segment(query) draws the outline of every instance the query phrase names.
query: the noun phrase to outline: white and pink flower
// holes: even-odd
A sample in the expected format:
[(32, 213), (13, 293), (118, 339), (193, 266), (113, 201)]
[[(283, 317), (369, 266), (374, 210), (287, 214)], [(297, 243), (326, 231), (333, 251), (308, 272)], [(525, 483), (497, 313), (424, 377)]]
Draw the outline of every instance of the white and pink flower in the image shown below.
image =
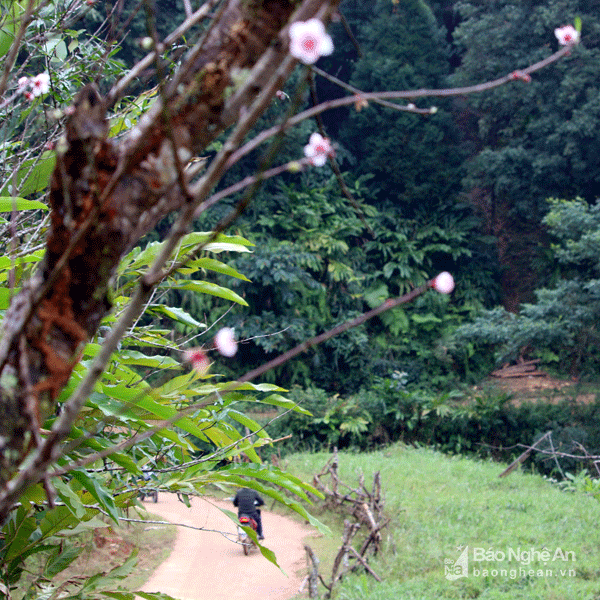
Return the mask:
[(435, 278), (431, 282), (431, 287), (437, 291), (444, 294), (450, 294), (454, 290), (455, 284), (453, 276), (447, 272), (442, 272)]
[(309, 137), (309, 144), (304, 147), (304, 154), (310, 161), (312, 165), (320, 167), (325, 165), (328, 157), (334, 155), (334, 150), (330, 140), (315, 132)]
[(332, 38), (328, 35), (322, 22), (315, 17), (304, 22), (300, 21), (295, 22), (291, 25), (289, 30), (290, 40), (290, 54), (305, 64), (313, 64), (322, 56), (328, 55), (332, 53), (334, 48)]
[(44, 72), (39, 74), (32, 79), (31, 82), (32, 93), (36, 96), (39, 96), (48, 92), (50, 88), (50, 78), (48, 73)]
[(191, 348), (183, 352), (183, 357), (185, 361), (191, 364), (193, 369), (201, 375), (205, 375), (208, 371), (211, 363), (205, 352), (202, 348)]
[(235, 338), (235, 332), (233, 328), (225, 327), (218, 331), (214, 339), (215, 346), (220, 354), (227, 357), (233, 357), (237, 351), (237, 342)]
[(18, 86), (17, 91), (22, 92), (28, 87), (30, 79), (26, 76), (22, 76), (18, 81)]
[(577, 44), (579, 41), (580, 35), (576, 28), (571, 25), (567, 25), (555, 29), (554, 33), (558, 40), (560, 45), (568, 46)]
[(20, 78), (19, 77), (17, 91), (23, 93), (28, 100), (32, 100), (36, 97), (48, 92), (50, 88), (50, 78), (48, 73), (44, 72), (39, 74), (32, 78), (24, 76)]

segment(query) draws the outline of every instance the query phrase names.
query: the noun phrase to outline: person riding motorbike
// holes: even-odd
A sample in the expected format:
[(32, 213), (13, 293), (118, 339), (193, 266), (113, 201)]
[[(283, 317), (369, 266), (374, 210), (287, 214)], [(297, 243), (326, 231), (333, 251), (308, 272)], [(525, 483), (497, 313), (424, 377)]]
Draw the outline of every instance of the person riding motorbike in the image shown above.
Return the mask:
[(255, 490), (247, 488), (241, 488), (236, 494), (233, 501), (234, 506), (238, 508), (238, 518), (243, 514), (247, 515), (255, 520), (257, 524), (257, 534), (259, 541), (264, 539), (261, 516), (261, 511), (257, 508), (265, 504), (263, 499)]

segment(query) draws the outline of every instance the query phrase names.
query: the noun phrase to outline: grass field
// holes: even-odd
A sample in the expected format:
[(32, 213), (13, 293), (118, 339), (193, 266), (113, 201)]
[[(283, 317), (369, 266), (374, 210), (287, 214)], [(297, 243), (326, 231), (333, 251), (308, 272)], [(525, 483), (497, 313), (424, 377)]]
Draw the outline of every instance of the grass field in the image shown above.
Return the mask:
[[(428, 449), (414, 449), (398, 445), (381, 452), (357, 454), (340, 454), (340, 478), (354, 485), (361, 470), (369, 483), (375, 470), (381, 471), (387, 513), (393, 520), (388, 536), (386, 553), (370, 563), (384, 581), (380, 583), (365, 575), (348, 576), (338, 587), (336, 598), (347, 600), (438, 600), (470, 598), (497, 600), (590, 600), (600, 598), (600, 502), (582, 494), (565, 492), (538, 475), (514, 472), (504, 479), (497, 478), (504, 468), (501, 464), (443, 455)], [(312, 473), (319, 471), (330, 456), (326, 454), (288, 456), (288, 469), (310, 480)], [(317, 540), (312, 546), (323, 561), (322, 574), (328, 578), (332, 553), (336, 550), (335, 540)], [(318, 517), (339, 530), (339, 521), (328, 522), (326, 514)], [(453, 568), (461, 576), (454, 579), (446, 578)]]

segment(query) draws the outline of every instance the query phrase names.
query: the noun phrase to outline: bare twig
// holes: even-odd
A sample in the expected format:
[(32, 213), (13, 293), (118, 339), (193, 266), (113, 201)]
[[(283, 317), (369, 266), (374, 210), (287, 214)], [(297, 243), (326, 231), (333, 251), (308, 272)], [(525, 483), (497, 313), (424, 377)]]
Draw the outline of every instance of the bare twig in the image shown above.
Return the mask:
[[(501, 86), (513, 81), (513, 75), (509, 74), (497, 79), (479, 84), (457, 88), (435, 89), (424, 89), (401, 91), (390, 91), (362, 93), (359, 99), (367, 101), (399, 99), (413, 99), (423, 97), (453, 97), (481, 93)], [(325, 111), (344, 106), (350, 105), (356, 102), (357, 98), (354, 94), (353, 96), (339, 98), (324, 102), (318, 105), (305, 110), (286, 121), (285, 126), (286, 130), (305, 120)], [(230, 163), (234, 164), (265, 141), (280, 131), (281, 125), (265, 130), (257, 135), (229, 157)], [(545, 59), (521, 70), (525, 74), (530, 74), (543, 69), (571, 52), (570, 48), (565, 46)]]
[(520, 464), (524, 462), (534, 449), (544, 440), (550, 437), (552, 432), (548, 431), (545, 435), (540, 438), (533, 446), (526, 448), (528, 449), (524, 452), (503, 471), (498, 477), (505, 477), (517, 468)]

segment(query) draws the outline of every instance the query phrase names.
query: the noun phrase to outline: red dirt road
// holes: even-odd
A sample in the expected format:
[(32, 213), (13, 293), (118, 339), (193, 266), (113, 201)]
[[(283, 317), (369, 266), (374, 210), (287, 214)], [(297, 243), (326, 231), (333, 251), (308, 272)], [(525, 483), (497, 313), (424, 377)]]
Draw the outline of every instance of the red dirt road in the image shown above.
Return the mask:
[(162, 563), (143, 587), (141, 591), (154, 592), (159, 591), (181, 600), (286, 600), (297, 594), (304, 578), (300, 572), (306, 564), (302, 539), (316, 532), (311, 528), (302, 525), (291, 519), (262, 510), (263, 526), (266, 538), (264, 545), (275, 552), (278, 562), (285, 574), (254, 549), (249, 556), (245, 556), (240, 545), (231, 540), (236, 540), (236, 526), (214, 506), (235, 510), (230, 502), (207, 501), (199, 498), (192, 499), (192, 506), (190, 510), (172, 494), (160, 494), (158, 504), (146, 504), (148, 510), (166, 520), (223, 532), (227, 532), (227, 536), (211, 531), (199, 531), (179, 526), (174, 547), (168, 559)]

